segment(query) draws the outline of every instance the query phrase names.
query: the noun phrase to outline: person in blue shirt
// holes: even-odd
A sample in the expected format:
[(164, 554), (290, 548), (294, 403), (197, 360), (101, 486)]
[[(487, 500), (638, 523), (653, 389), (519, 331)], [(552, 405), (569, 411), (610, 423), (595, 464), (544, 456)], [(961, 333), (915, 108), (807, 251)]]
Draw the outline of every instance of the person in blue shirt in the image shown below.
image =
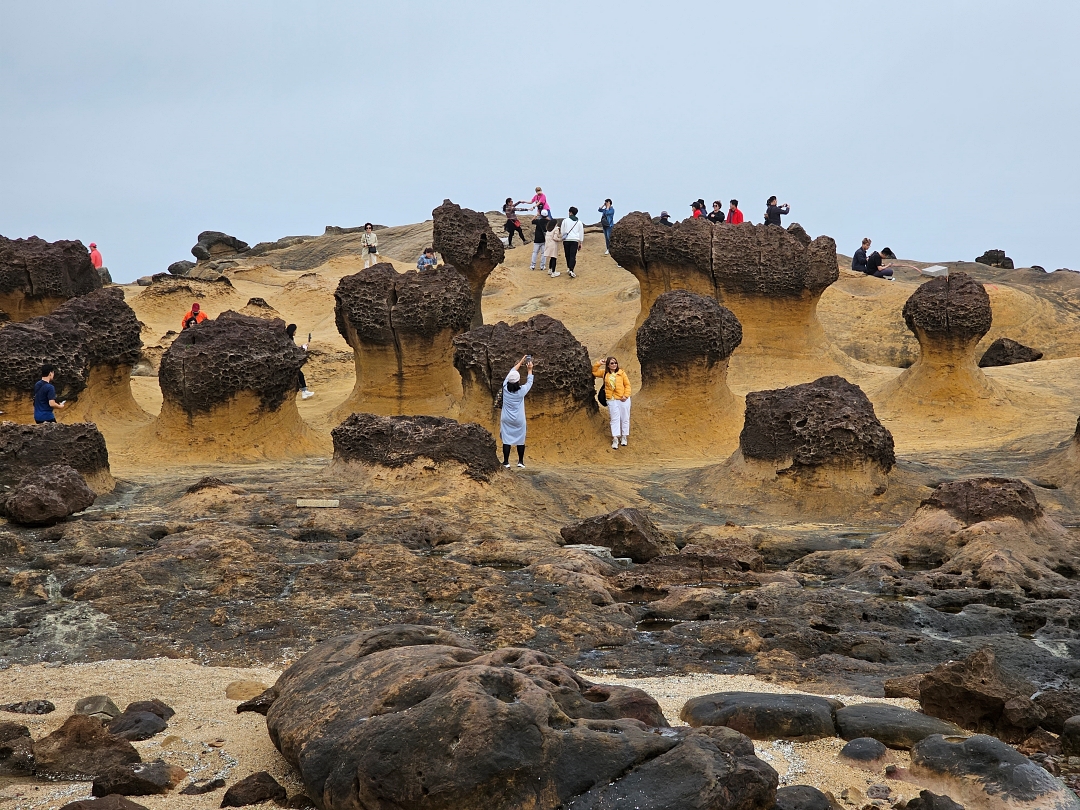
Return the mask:
[(424, 249), (423, 253), (418, 260), (416, 267), (418, 271), (423, 271), (429, 268), (434, 268), (437, 264), (437, 262), (434, 249), (430, 247)]
[(611, 199), (605, 199), (604, 203), (598, 210), (602, 216), (601, 223), (605, 238), (605, 251), (604, 255), (609, 255), (610, 241), (610, 237), (614, 222), (614, 217), (615, 213)]
[(41, 379), (34, 384), (34, 417), (37, 424), (56, 421), (53, 411), (57, 409), (63, 409), (66, 405), (65, 401), (56, 402), (56, 390), (52, 384), (55, 374), (54, 368), (47, 364), (42, 366), (41, 373)]

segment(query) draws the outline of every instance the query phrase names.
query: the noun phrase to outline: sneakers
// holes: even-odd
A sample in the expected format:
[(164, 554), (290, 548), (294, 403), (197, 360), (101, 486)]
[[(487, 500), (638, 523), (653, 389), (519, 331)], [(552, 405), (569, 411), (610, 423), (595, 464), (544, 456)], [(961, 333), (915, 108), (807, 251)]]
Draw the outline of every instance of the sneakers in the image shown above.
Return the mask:
[(303, 389), (301, 392), (301, 396), (303, 400), (311, 398), (315, 393), (309, 389)]
[(571, 278), (576, 278), (576, 273), (573, 271), (568, 271), (568, 276)]
[(561, 276), (561, 272), (559, 271), (555, 271), (553, 272), (549, 272), (549, 277), (554, 278)]
[(618, 437), (613, 437), (612, 444), (612, 449), (616, 451), (619, 447), (619, 441)]
[(628, 437), (626, 436), (622, 436), (621, 439), (621, 446), (627, 446), (627, 441)]
[(535, 266), (534, 265), (530, 265), (529, 270), (531, 271), (535, 270)]
[(504, 463), (503, 465), (502, 463), (502, 467), (509, 470), (511, 467), (512, 466), (508, 463)]
[(518, 468), (525, 468), (525, 466), (523, 462), (518, 462), (517, 465)]
[(610, 252), (606, 250), (603, 255), (607, 256), (611, 254), (608, 253)]

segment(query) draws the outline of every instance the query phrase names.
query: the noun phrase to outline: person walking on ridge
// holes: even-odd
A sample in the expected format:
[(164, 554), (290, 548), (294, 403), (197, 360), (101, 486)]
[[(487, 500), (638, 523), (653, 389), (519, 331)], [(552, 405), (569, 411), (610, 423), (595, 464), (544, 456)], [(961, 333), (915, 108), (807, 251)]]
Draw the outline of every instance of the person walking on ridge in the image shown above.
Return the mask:
[[(503, 447), (503, 467), (509, 469), (510, 465), (509, 459), (511, 446), (516, 446), (518, 457), (517, 467), (524, 468), (524, 460), (527, 426), (524, 399), (531, 389), (534, 381), (532, 357), (526, 354), (510, 371), (502, 384), (502, 405), (500, 415), (500, 435)], [(519, 370), (523, 363), (527, 367), (527, 380), (523, 385), (520, 381), (521, 377)]]
[[(298, 371), (298, 380), (302, 399), (305, 400), (313, 396), (314, 392), (308, 388), (302, 368)], [(295, 335), (297, 328), (297, 324), (289, 324), (286, 328), (286, 333), (290, 340), (295, 344)], [(308, 344), (306, 343), (300, 347), (306, 352), (308, 351)]]
[(738, 200), (732, 199), (729, 204), (729, 211), (727, 217), (728, 224), (742, 224), (744, 221), (744, 215), (738, 207)]
[(523, 246), (527, 242), (521, 226), (521, 223), (517, 216), (517, 212), (526, 209), (517, 206), (511, 198), (506, 198), (503, 211), (507, 218), (504, 228), (508, 234), (508, 248), (513, 248), (513, 238), (516, 232), (520, 237), (520, 241)]
[(614, 217), (615, 213), (612, 201), (609, 197), (598, 210), (602, 215), (601, 224), (603, 229), (605, 240), (605, 250), (604, 255), (609, 255), (611, 233), (614, 223)]
[(781, 216), (789, 214), (790, 206), (786, 203), (781, 205), (777, 205), (777, 198), (774, 196), (770, 196), (767, 201), (767, 207), (765, 217), (765, 225), (776, 225), (782, 227)]
[(369, 222), (364, 225), (364, 232), (361, 238), (361, 245), (364, 256), (363, 263), (363, 270), (375, 264), (379, 261), (378, 250), (378, 238), (373, 228), (373, 224)]
[(554, 218), (548, 218), (547, 222), (545, 235), (544, 258), (547, 265), (549, 277), (554, 278), (562, 274), (556, 269), (560, 243), (562, 238), (558, 223)]
[(53, 409), (63, 409), (66, 405), (65, 401), (56, 401), (56, 391), (52, 383), (56, 374), (53, 366), (46, 364), (41, 367), (41, 378), (36, 382), (33, 390), (34, 410), (34, 417), (36, 425), (48, 422), (56, 422)]
[(603, 379), (610, 419), (610, 426), (612, 437), (612, 449), (617, 450), (620, 446), (626, 446), (629, 435), (629, 424), (631, 404), (631, 389), (629, 379), (625, 371), (621, 369), (615, 356), (593, 362), (594, 377)]
[(90, 259), (93, 266), (96, 270), (100, 270), (103, 265), (102, 254), (98, 251), (96, 243), (92, 242), (89, 244), (90, 252)]
[(538, 253), (539, 255), (541, 270), (544, 262), (544, 250), (548, 220), (547, 211), (542, 211), (538, 216), (534, 217), (532, 224), (534, 228), (534, 233), (532, 253), (530, 263), (530, 270), (536, 269), (537, 264)]
[(712, 204), (712, 211), (707, 215), (707, 219), (715, 224), (720, 224), (725, 222), (725, 216), (720, 201), (714, 201)]
[(199, 302), (194, 302), (188, 313), (186, 313), (182, 320), (182, 330), (186, 330), (190, 327), (207, 320), (206, 314), (201, 311), (201, 307)]
[(584, 226), (578, 217), (578, 208), (571, 206), (569, 210), (569, 216), (563, 220), (561, 228), (563, 248), (570, 279), (576, 278), (576, 262), (578, 250), (583, 246)]

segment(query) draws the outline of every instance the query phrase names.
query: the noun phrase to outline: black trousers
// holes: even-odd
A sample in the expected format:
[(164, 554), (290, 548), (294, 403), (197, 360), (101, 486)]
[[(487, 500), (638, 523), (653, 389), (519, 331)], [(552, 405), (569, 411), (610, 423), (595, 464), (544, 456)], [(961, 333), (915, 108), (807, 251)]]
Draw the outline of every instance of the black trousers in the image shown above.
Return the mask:
[(563, 246), (567, 267), (569, 271), (573, 272), (576, 267), (576, 258), (580, 243), (576, 241), (563, 241)]
[(505, 224), (504, 227), (508, 234), (508, 244), (512, 246), (512, 241), (515, 233), (519, 235), (522, 244), (526, 244), (526, 238), (520, 225), (515, 225), (513, 220), (508, 219)]
[[(503, 463), (508, 465), (511, 449), (511, 445), (507, 444), (503, 444)], [(525, 451), (525, 445), (517, 445), (517, 454), (519, 463), (523, 463)]]

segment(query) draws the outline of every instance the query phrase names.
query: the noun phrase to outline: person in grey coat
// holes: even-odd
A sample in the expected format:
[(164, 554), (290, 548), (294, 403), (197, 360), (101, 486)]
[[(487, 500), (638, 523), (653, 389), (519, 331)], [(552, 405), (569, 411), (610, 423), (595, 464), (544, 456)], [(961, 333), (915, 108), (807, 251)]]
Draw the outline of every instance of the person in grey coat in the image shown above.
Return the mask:
[[(526, 419), (524, 399), (533, 385), (533, 365), (531, 357), (526, 355), (509, 372), (502, 385), (502, 397), (503, 401), (500, 418), (500, 430), (503, 448), (503, 467), (510, 469), (509, 459), (511, 446), (516, 444), (518, 457), (517, 467), (524, 468), (524, 459), (526, 435)], [(519, 368), (524, 363), (527, 369), (527, 381), (522, 385)]]

